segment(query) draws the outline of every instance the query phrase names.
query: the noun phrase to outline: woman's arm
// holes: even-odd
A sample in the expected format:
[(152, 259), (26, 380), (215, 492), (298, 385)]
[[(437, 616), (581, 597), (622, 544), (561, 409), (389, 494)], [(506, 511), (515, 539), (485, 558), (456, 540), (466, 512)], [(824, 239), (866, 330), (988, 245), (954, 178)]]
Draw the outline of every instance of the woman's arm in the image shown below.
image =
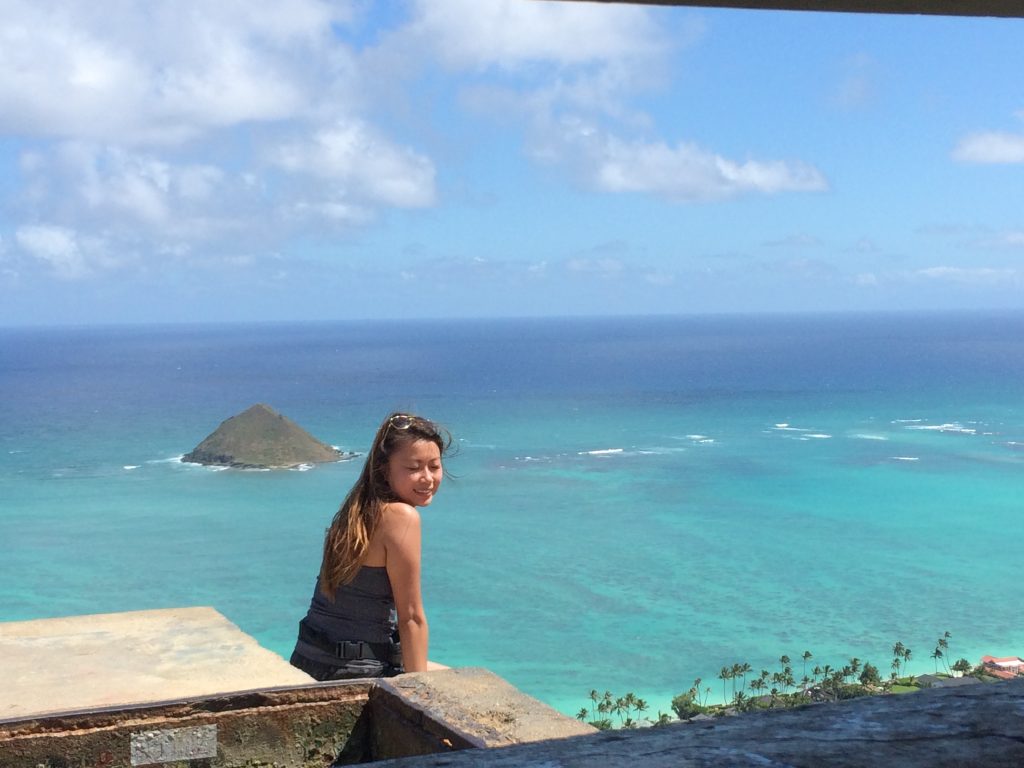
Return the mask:
[(427, 621), (422, 602), (420, 578), (421, 568), (421, 525), (419, 512), (412, 506), (398, 501), (385, 505), (381, 522), (381, 531), (385, 549), (386, 567), (395, 601), (404, 669), (409, 672), (427, 670), (427, 657), (429, 634)]

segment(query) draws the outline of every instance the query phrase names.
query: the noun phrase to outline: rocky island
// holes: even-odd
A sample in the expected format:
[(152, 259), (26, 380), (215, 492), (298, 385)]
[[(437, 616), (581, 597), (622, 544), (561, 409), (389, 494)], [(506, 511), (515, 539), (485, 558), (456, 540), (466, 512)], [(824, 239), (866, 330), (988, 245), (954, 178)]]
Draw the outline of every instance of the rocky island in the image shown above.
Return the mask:
[(340, 461), (352, 458), (358, 454), (341, 451), (318, 440), (296, 424), (267, 405), (261, 403), (225, 420), (219, 427), (182, 458), (183, 462), (248, 469), (280, 469), (296, 467), (300, 465)]

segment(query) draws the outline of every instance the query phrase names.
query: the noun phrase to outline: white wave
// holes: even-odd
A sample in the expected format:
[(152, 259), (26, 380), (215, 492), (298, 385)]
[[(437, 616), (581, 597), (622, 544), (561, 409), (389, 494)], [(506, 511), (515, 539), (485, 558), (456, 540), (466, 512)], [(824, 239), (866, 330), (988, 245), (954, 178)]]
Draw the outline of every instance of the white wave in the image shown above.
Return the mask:
[(643, 449), (637, 449), (631, 453), (634, 455), (671, 455), (688, 452), (689, 448), (681, 446), (657, 446)]
[(924, 420), (919, 418), (917, 419), (896, 419), (890, 422), (896, 424), (915, 423), (920, 423)]
[(878, 441), (886, 441), (890, 439), (887, 436), (871, 434), (861, 433), (857, 433), (849, 436), (853, 439), (873, 440)]
[(822, 433), (813, 433), (807, 435), (806, 438), (821, 439), (829, 439), (833, 436), (828, 434)]
[(919, 457), (903, 456), (894, 456), (889, 458), (893, 459), (891, 460), (898, 461), (915, 462), (919, 461)]
[(170, 458), (149, 460), (144, 463), (149, 464), (176, 463), (189, 464), (192, 462), (184, 462), (184, 453)]
[(807, 432), (813, 431), (808, 428), (800, 428), (791, 426), (787, 423), (779, 423), (774, 425), (773, 429), (777, 431)]
[(288, 468), (291, 471), (305, 472), (314, 468), (313, 464), (304, 463), (293, 467)]
[(578, 455), (590, 455), (594, 456), (616, 454), (620, 454), (624, 452), (624, 449), (620, 448), (612, 448), (610, 449), (601, 449), (579, 452)]
[(936, 425), (926, 425), (922, 424), (905, 427), (906, 429), (924, 431), (934, 431), (946, 433), (969, 434), (976, 434), (977, 430), (973, 428), (964, 426), (957, 422)]
[(700, 441), (707, 439), (707, 436), (698, 434), (690, 434), (685, 436), (687, 440)]
[(128, 471), (138, 469), (140, 465), (125, 465), (124, 464), (123, 469)]

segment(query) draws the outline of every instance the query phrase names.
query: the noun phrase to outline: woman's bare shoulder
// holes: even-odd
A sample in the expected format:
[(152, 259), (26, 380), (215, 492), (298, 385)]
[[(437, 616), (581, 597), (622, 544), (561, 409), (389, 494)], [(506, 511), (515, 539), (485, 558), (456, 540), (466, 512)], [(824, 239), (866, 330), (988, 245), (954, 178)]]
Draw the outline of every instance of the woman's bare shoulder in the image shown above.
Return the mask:
[(413, 523), (418, 524), (420, 520), (420, 512), (413, 506), (404, 502), (395, 501), (387, 503), (382, 507), (381, 525), (387, 528), (399, 527), (404, 528)]

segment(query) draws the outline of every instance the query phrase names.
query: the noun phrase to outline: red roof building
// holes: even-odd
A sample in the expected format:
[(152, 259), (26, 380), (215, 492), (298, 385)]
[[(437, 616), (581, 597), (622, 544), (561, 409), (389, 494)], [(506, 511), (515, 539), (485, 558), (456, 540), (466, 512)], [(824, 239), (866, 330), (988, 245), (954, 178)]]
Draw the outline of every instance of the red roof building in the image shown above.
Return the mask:
[(994, 657), (986, 655), (982, 657), (981, 661), (987, 673), (1000, 678), (1007, 679), (1024, 674), (1024, 660), (1017, 656), (1009, 657)]

